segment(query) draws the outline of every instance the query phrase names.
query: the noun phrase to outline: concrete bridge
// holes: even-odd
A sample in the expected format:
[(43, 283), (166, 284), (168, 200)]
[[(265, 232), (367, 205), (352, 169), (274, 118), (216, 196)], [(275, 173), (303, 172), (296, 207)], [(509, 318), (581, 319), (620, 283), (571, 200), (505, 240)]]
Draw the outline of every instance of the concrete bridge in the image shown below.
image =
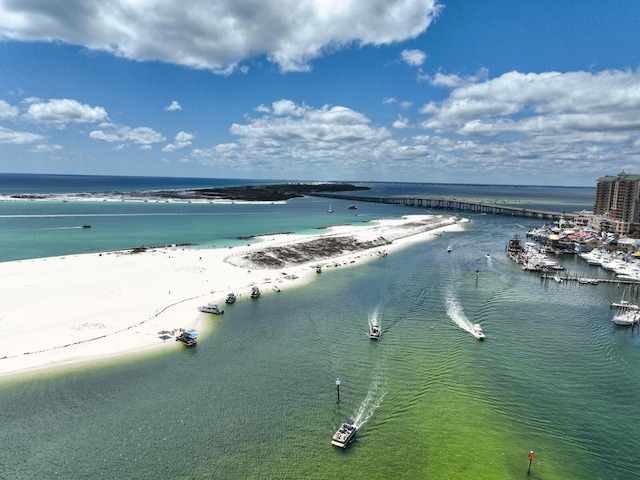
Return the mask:
[(577, 215), (563, 212), (530, 209), (483, 202), (474, 202), (449, 198), (418, 196), (397, 196), (375, 197), (327, 193), (313, 193), (312, 196), (352, 201), (382, 203), (398, 205), (403, 205), (421, 208), (450, 210), (455, 211), (468, 211), (473, 212), (515, 216), (546, 220), (554, 221), (562, 219), (571, 220)]

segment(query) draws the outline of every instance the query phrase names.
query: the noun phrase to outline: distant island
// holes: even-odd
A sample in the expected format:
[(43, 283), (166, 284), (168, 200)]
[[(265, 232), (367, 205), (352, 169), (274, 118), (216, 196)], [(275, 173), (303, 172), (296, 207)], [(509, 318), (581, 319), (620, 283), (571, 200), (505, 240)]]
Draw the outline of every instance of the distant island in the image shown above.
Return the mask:
[(180, 198), (185, 199), (231, 200), (246, 201), (283, 201), (307, 195), (312, 195), (317, 192), (338, 192), (364, 190), (370, 190), (370, 188), (346, 183), (289, 183), (285, 184), (242, 186), (181, 190), (177, 191), (154, 191), (154, 197)]
[(316, 193), (338, 192), (370, 190), (370, 187), (360, 186), (347, 183), (288, 183), (284, 184), (276, 184), (207, 188), (160, 190), (104, 191), (68, 193), (24, 193), (0, 195), (0, 200), (31, 200), (29, 201), (60, 199), (65, 202), (71, 200), (94, 200), (99, 199), (143, 201), (212, 201), (216, 200), (235, 201), (270, 202), (283, 201)]

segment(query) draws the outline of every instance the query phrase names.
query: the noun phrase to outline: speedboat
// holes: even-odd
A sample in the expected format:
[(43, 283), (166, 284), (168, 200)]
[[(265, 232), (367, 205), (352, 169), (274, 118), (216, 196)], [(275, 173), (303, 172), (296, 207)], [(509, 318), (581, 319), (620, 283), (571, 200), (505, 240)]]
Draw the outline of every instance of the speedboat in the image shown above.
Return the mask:
[(476, 339), (480, 340), (484, 340), (485, 336), (485, 335), (480, 324), (474, 324), (470, 330), (469, 331)]
[(224, 314), (224, 310), (219, 309), (217, 304), (213, 303), (209, 303), (206, 305), (198, 307), (198, 310), (203, 313), (212, 314)]
[(236, 300), (236, 296), (233, 292), (228, 294), (225, 300), (225, 303), (229, 304), (233, 304)]
[(381, 331), (379, 326), (374, 324), (370, 327), (369, 338), (374, 339), (372, 340), (376, 340), (380, 339)]
[(331, 443), (336, 446), (342, 448), (346, 448), (347, 444), (352, 440), (355, 435), (357, 428), (353, 420), (344, 420), (337, 432), (333, 435)]
[(253, 285), (251, 293), (251, 298), (256, 299), (260, 296), (260, 291), (258, 287)]
[(176, 341), (183, 343), (186, 347), (191, 347), (196, 345), (196, 339), (198, 335), (198, 333), (194, 332), (182, 332), (181, 334), (176, 337)]
[(280, 292), (281, 291), (279, 286), (275, 284), (272, 287), (273, 291), (278, 292)]
[(451, 253), (450, 252), (452, 251), (452, 247), (450, 246), (447, 247), (447, 252)]

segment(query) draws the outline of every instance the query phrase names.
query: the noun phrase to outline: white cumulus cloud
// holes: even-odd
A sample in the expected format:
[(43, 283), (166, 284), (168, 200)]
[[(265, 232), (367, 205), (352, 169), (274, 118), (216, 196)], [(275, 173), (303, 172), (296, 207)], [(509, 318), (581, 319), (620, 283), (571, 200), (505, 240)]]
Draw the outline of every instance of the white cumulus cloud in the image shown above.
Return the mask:
[(133, 143), (139, 145), (144, 149), (151, 148), (153, 144), (164, 142), (166, 139), (163, 135), (148, 127), (142, 127), (132, 128), (127, 126), (111, 124), (107, 123), (100, 126), (100, 129), (91, 131), (89, 135), (91, 139), (107, 142)]
[(173, 111), (182, 110), (182, 108), (180, 104), (176, 101), (175, 100), (171, 102), (171, 104), (165, 107), (164, 108), (165, 111)]
[(307, 178), (317, 171), (319, 175), (331, 175), (338, 171), (351, 171), (355, 175), (361, 175), (362, 169), (366, 169), (375, 149), (392, 135), (386, 128), (372, 126), (370, 119), (361, 113), (346, 107), (327, 105), (317, 108), (283, 99), (272, 103), (270, 107), (262, 106), (259, 110), (263, 115), (247, 119), (246, 123), (234, 123), (230, 128), (230, 132), (237, 137), (237, 141), (215, 145), (206, 149), (197, 149), (191, 152), (191, 158), (205, 164), (234, 168), (238, 171), (247, 172), (251, 171), (282, 175), (291, 178)]
[(195, 137), (193, 134), (181, 131), (175, 136), (174, 142), (171, 143), (162, 148), (162, 152), (171, 152), (176, 150), (185, 148), (191, 145), (192, 141)]
[(423, 51), (415, 49), (406, 49), (401, 52), (401, 57), (404, 62), (411, 66), (420, 66), (426, 61), (427, 55)]
[(30, 103), (26, 111), (23, 116), (26, 120), (37, 123), (47, 124), (59, 128), (63, 128), (69, 123), (91, 123), (108, 119), (107, 111), (101, 107), (92, 107), (72, 99), (52, 99), (44, 101), (37, 99), (29, 99)]
[(495, 78), (455, 88), (447, 99), (439, 103), (431, 102), (422, 107), (422, 112), (431, 116), (421, 124), (425, 128), (441, 133), (454, 133), (475, 137), (493, 137), (505, 133), (517, 133), (532, 137), (562, 136), (565, 142), (569, 135), (580, 135), (585, 140), (590, 139), (595, 142), (610, 141), (616, 143), (625, 138), (629, 140), (640, 135), (640, 71), (607, 70), (595, 73), (582, 71), (562, 73), (558, 72), (529, 73), (509, 72)]
[(247, 69), (239, 66), (240, 62), (264, 55), (284, 71), (308, 71), (310, 61), (326, 53), (352, 45), (385, 45), (416, 37), (426, 30), (442, 8), (435, 0), (193, 0), (187, 2), (177, 2), (173, 0), (113, 0), (106, 2), (79, 0), (52, 1), (48, 0), (13, 1), (3, 0), (0, 4), (0, 39), (31, 41), (61, 41), (139, 61), (156, 60), (224, 73)]
[(0, 126), (0, 143), (13, 144), (20, 144), (18, 145), (40, 142), (46, 139), (44, 136), (27, 132), (21, 131), (17, 131), (6, 128)]
[(0, 120), (14, 119), (18, 116), (20, 111), (18, 107), (10, 105), (9, 103), (3, 100), (0, 100)]

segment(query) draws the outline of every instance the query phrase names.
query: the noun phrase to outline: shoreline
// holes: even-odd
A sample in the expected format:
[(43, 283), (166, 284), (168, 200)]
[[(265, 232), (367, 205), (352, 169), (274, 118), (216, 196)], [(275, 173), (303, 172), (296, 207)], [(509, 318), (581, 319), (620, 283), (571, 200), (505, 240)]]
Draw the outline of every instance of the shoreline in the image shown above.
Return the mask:
[(305, 235), (282, 233), (260, 236), (259, 241), (246, 246), (230, 248), (182, 248), (178, 246), (149, 247), (140, 252), (133, 249), (22, 260), (0, 263), (0, 288), (4, 297), (0, 309), (0, 378), (68, 365), (95, 363), (170, 347), (181, 347), (173, 335), (181, 329), (203, 332), (213, 328), (206, 320), (210, 315), (198, 312), (197, 307), (210, 302), (217, 303), (223, 308), (226, 294), (233, 291), (243, 302), (254, 285), (264, 291), (276, 284), (281, 288), (290, 288), (309, 282), (315, 276), (316, 266), (326, 269), (358, 264), (386, 254), (411, 243), (424, 241), (444, 231), (462, 231), (463, 218), (450, 215), (408, 215), (398, 219), (373, 221), (365, 225), (344, 225), (331, 227), (319, 234)]

